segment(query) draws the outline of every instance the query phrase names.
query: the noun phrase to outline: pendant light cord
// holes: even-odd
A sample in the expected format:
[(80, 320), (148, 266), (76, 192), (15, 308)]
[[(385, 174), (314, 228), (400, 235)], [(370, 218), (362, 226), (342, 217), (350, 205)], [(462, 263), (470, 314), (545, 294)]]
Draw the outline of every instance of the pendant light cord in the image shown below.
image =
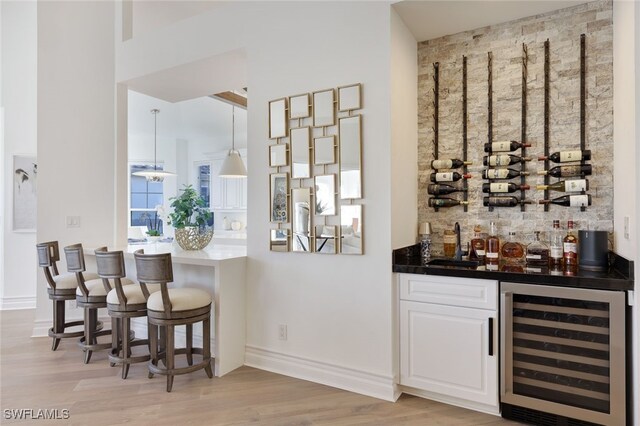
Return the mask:
[(151, 111), (154, 116), (154, 171), (157, 171), (157, 114), (159, 113), (159, 109), (152, 109)]
[(232, 152), (235, 152), (235, 106), (232, 105)]

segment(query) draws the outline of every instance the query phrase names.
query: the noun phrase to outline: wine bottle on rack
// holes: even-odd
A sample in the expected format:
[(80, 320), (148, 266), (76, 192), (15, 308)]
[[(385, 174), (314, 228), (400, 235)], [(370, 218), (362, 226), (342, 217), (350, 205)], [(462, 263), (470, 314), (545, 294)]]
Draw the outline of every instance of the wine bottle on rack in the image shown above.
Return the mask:
[(556, 163), (561, 163), (587, 160), (591, 159), (591, 150), (572, 150), (570, 151), (563, 151), (555, 152), (548, 156), (542, 156), (538, 158), (539, 161), (543, 161), (548, 160), (552, 161)]
[(470, 161), (465, 161), (458, 159), (440, 159), (431, 161), (431, 168), (436, 170), (443, 169), (450, 169), (459, 168), (465, 165), (470, 165), (474, 164)]
[(512, 169), (507, 168), (497, 169), (493, 169), (484, 169), (482, 175), (483, 179), (510, 179), (521, 176), (528, 176), (530, 172), (525, 172), (519, 171)]
[(531, 144), (516, 142), (518, 141), (500, 141), (489, 143), (484, 143), (484, 151), (488, 153), (499, 152), (512, 152), (516, 150), (524, 147), (526, 148), (531, 147)]
[(592, 175), (592, 167), (589, 163), (584, 165), (558, 166), (552, 168), (548, 170), (543, 170), (536, 172), (540, 175), (549, 175), (555, 177), (571, 177), (585, 175)]
[(428, 198), (428, 206), (436, 208), (448, 207), (452, 207), (460, 205), (467, 205), (469, 201), (462, 201), (451, 198), (445, 198)]
[(531, 158), (518, 156), (511, 154), (499, 154), (497, 155), (483, 156), (483, 164), (486, 166), (505, 166), (531, 161)]
[(530, 204), (533, 202), (530, 200), (521, 200), (516, 197), (512, 196), (490, 196), (486, 197), (483, 197), (483, 205), (491, 207), (514, 207), (523, 204)]
[(468, 189), (460, 188), (446, 184), (429, 184), (427, 188), (427, 193), (431, 195), (445, 195), (457, 192), (466, 192)]
[(521, 190), (526, 190), (530, 189), (530, 185), (519, 185), (509, 182), (504, 182), (500, 183), (482, 183), (482, 193), (512, 193)]
[(574, 180), (569, 180), (556, 182), (552, 184), (548, 185), (537, 185), (536, 188), (538, 190), (552, 190), (562, 192), (576, 192), (587, 191), (589, 188), (589, 181), (586, 179), (576, 179)]
[(570, 207), (581, 207), (590, 206), (592, 203), (591, 195), (587, 194), (581, 194), (579, 195), (567, 195), (563, 196), (550, 200), (539, 200), (539, 204), (553, 204)]
[(430, 181), (435, 183), (440, 182), (450, 182), (457, 181), (461, 179), (467, 179), (471, 178), (471, 174), (461, 174), (457, 172), (440, 172), (436, 173), (432, 173), (430, 176)]

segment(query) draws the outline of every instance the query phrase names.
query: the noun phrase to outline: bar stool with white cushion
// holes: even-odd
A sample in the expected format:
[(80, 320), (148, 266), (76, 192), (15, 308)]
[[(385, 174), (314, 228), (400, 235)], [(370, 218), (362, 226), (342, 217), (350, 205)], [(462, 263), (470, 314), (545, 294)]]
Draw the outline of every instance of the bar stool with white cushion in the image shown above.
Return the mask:
[[(64, 274), (59, 274), (57, 264), (60, 259), (58, 241), (43, 242), (36, 245), (37, 249), (39, 266), (43, 268), (44, 273), (48, 286), (47, 290), (49, 298), (53, 303), (53, 322), (52, 326), (48, 331), (48, 335), (53, 338), (52, 347), (52, 351), (56, 350), (62, 338), (76, 338), (84, 335), (84, 331), (66, 331), (67, 328), (83, 326), (84, 321), (76, 321), (66, 322), (65, 317), (65, 302), (68, 300), (75, 300), (78, 283), (76, 276), (70, 273)], [(97, 274), (90, 273), (86, 273), (84, 278), (91, 279), (98, 278)], [(101, 329), (102, 325), (98, 323), (97, 328)]]
[(149, 361), (150, 357), (149, 353), (132, 357), (130, 349), (134, 346), (148, 345), (148, 339), (136, 339), (130, 340), (131, 332), (131, 318), (147, 316), (147, 300), (150, 294), (160, 290), (160, 284), (124, 285), (126, 275), (123, 251), (108, 251), (105, 246), (95, 251), (98, 274), (102, 280), (106, 280), (112, 289), (107, 295), (107, 304), (108, 312), (112, 320), (112, 340), (111, 351), (108, 358), (112, 364), (122, 364), (122, 378), (126, 380), (130, 364)]
[[(140, 283), (153, 284), (160, 284), (161, 290), (150, 295), (147, 301), (147, 312), (151, 359), (148, 366), (151, 378), (154, 374), (167, 375), (167, 392), (171, 392), (174, 376), (189, 373), (203, 368), (210, 379), (213, 377), (211, 366), (210, 337), (210, 321), (212, 301), (211, 295), (204, 290), (193, 288), (168, 288), (167, 284), (173, 281), (172, 264), (170, 253), (155, 254), (147, 254), (141, 249), (134, 253), (137, 272), (137, 278)], [(175, 326), (186, 325), (186, 348), (175, 349), (175, 337), (174, 332)], [(192, 343), (193, 339), (193, 323), (202, 322), (203, 337), (202, 342), (202, 348), (194, 348)], [(188, 366), (175, 368), (175, 354), (185, 354)], [(158, 350), (158, 332), (161, 328), (165, 330), (163, 342), (164, 352)], [(198, 364), (193, 364), (193, 354), (201, 355), (202, 359)], [(159, 360), (164, 361), (164, 367), (160, 366)]]

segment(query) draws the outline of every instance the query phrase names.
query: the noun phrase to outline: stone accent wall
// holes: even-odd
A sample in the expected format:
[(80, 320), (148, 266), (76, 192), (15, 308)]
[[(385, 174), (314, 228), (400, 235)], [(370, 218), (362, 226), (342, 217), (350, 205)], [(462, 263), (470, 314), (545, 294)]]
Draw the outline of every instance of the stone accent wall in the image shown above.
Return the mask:
[[(545, 239), (554, 219), (559, 219), (564, 229), (568, 219), (574, 219), (577, 229), (593, 229), (613, 231), (613, 124), (612, 1), (606, 0), (583, 4), (558, 11), (478, 29), (423, 42), (418, 45), (418, 114), (419, 222), (432, 222), (435, 252), (441, 251), (443, 229), (453, 229), (455, 221), (460, 222), (463, 232), (463, 244), (471, 238), (474, 224), (480, 224), (486, 232), (490, 221), (496, 221), (501, 237), (514, 229), (520, 242), (531, 242), (535, 230), (542, 230)], [(527, 142), (532, 143), (526, 154), (535, 159), (526, 166), (531, 173), (526, 182), (533, 188), (527, 192), (527, 198), (536, 201), (523, 212), (518, 208), (496, 208), (491, 213), (482, 204), (482, 169), (483, 146), (487, 141), (487, 90), (487, 51), (493, 53), (493, 140), (521, 140), (521, 72), (522, 42), (527, 44), (529, 58), (528, 71)], [(537, 202), (545, 193), (535, 190), (535, 184), (543, 184), (543, 176), (537, 176), (535, 171), (544, 169), (544, 162), (538, 162), (537, 157), (544, 154), (544, 40), (550, 40), (550, 152), (580, 148), (580, 34), (586, 34), (587, 78), (586, 145), (592, 152), (593, 175), (588, 177), (593, 204), (583, 213), (580, 209), (551, 205), (548, 213)], [(437, 212), (427, 206), (427, 188), (431, 172), (430, 163), (433, 158), (433, 62), (440, 62), (439, 158), (462, 158), (462, 56), (467, 55), (468, 133), (468, 159), (475, 164), (468, 167), (473, 176), (469, 181), (469, 208), (466, 214), (462, 207), (442, 208)], [(566, 194), (550, 191), (551, 199)], [(462, 193), (455, 193), (453, 197), (461, 199)], [(559, 180), (550, 176), (550, 183)], [(518, 177), (511, 182), (520, 183)]]

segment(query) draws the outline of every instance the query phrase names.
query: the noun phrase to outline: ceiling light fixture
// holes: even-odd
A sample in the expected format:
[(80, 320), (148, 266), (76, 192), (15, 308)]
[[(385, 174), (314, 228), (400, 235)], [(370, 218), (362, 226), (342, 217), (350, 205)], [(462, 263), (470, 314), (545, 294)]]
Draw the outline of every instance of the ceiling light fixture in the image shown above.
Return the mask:
[(176, 176), (176, 174), (171, 172), (166, 171), (157, 169), (157, 114), (161, 111), (158, 109), (152, 109), (151, 112), (154, 116), (154, 163), (153, 170), (144, 170), (132, 173), (135, 176), (140, 176), (145, 177), (147, 181), (154, 182), (162, 182), (165, 177), (169, 177)]
[(225, 178), (247, 178), (247, 171), (239, 152), (235, 148), (235, 107), (232, 105), (232, 147), (229, 151), (227, 156), (224, 161), (220, 170), (219, 176)]

